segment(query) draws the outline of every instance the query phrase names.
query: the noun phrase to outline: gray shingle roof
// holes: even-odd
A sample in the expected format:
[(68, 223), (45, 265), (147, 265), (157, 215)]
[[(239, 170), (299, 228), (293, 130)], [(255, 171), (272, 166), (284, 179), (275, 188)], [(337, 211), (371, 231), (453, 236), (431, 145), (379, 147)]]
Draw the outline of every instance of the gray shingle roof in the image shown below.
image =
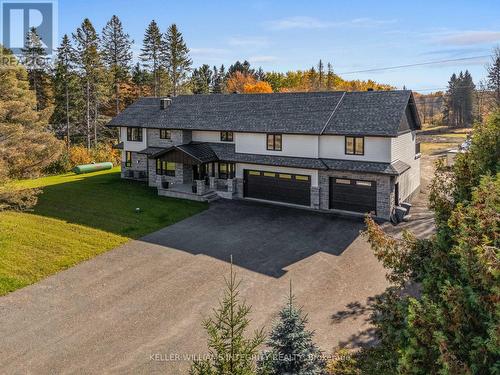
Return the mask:
[(139, 154), (152, 155), (157, 153), (165, 149), (158, 147), (147, 147), (147, 148), (137, 152)]
[(357, 161), (346, 160), (332, 159), (321, 159), (329, 169), (334, 170), (345, 171), (358, 172), (373, 173), (393, 175), (399, 175), (411, 167), (404, 162), (398, 161), (392, 164), (388, 163), (375, 162)]
[(179, 150), (183, 152), (196, 160), (201, 163), (204, 163), (219, 160), (216, 154), (213, 150), (208, 143), (197, 143), (193, 142), (193, 143), (186, 144), (168, 147), (169, 148), (159, 148), (156, 153), (149, 154), (149, 158), (156, 158), (161, 156), (173, 150)]
[(319, 134), (323, 131), (327, 134), (357, 134), (387, 136), (396, 136), (412, 91), (330, 92), (302, 93), (186, 95), (178, 96), (172, 99), (171, 105), (161, 111), (159, 98), (140, 98), (109, 122), (108, 126), (116, 126), (160, 128), (194, 130), (238, 131), (249, 132), (276, 132), (302, 134)]

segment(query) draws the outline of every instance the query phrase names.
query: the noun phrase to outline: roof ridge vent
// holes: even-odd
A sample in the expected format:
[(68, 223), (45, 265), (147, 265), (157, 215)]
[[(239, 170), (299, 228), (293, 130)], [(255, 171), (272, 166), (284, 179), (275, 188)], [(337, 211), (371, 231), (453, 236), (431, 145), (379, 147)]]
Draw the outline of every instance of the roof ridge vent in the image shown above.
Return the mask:
[(171, 104), (172, 103), (172, 99), (169, 97), (165, 98), (160, 98), (160, 108), (163, 110), (167, 109)]

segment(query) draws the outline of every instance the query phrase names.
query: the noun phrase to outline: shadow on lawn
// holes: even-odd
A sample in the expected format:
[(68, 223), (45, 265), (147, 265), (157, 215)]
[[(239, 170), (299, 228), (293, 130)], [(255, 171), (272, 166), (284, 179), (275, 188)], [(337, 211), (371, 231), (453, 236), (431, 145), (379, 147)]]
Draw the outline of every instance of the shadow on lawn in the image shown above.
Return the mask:
[[(144, 183), (126, 180), (121, 180), (119, 171), (110, 173), (82, 175), (82, 179), (72, 180), (64, 180), (60, 183), (42, 187), (43, 192), (39, 197), (38, 202), (34, 209), (34, 214), (50, 217), (133, 238), (137, 238), (174, 223), (201, 211), (205, 209), (207, 205), (194, 202), (177, 200), (158, 196), (155, 189), (147, 187)], [(140, 208), (140, 213), (136, 213), (136, 208)]]

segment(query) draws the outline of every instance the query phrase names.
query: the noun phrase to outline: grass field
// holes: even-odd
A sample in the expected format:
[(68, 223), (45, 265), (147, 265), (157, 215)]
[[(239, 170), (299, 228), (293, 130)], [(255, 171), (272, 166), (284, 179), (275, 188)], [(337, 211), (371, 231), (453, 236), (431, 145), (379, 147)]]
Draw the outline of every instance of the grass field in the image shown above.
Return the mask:
[[(16, 185), (23, 188), (39, 188), (44, 189), (33, 212), (28, 213), (12, 212), (0, 212), (0, 295), (33, 283), (49, 275), (111, 249), (126, 242), (131, 238), (136, 238), (186, 218), (207, 208), (206, 204), (157, 196), (156, 191), (137, 182), (121, 180), (119, 170), (115, 169), (83, 175), (68, 174), (18, 182)], [(136, 208), (140, 208), (140, 213), (136, 213)]]
[(453, 148), (457, 148), (458, 142), (456, 143), (421, 143), (421, 152), (424, 154), (431, 155), (440, 153)]

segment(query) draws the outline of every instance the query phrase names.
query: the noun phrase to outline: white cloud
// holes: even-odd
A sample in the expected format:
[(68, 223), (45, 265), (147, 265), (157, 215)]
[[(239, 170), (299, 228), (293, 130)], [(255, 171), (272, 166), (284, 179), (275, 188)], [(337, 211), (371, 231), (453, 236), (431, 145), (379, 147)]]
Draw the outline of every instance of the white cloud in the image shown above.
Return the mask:
[(344, 21), (327, 21), (312, 17), (297, 16), (295, 17), (290, 17), (272, 21), (268, 23), (269, 28), (276, 30), (303, 29), (321, 29), (339, 27), (375, 27), (383, 25), (395, 23), (397, 20), (379, 20), (365, 17)]
[(442, 34), (436, 37), (436, 40), (438, 43), (454, 45), (471, 45), (478, 44), (491, 43), (500, 41), (500, 31), (478, 31), (473, 30), (469, 31), (465, 31), (453, 32)]
[(249, 62), (254, 64), (263, 63), (273, 62), (277, 60), (277, 57), (275, 56), (267, 55), (264, 55), (260, 56), (252, 56), (248, 58), (248, 60)]
[(261, 47), (268, 46), (269, 42), (267, 38), (263, 37), (232, 37), (228, 39), (228, 43), (230, 46), (239, 47)]
[(191, 48), (190, 51), (192, 55), (201, 56), (221, 55), (225, 54), (229, 52), (230, 51), (226, 49), (216, 48)]

